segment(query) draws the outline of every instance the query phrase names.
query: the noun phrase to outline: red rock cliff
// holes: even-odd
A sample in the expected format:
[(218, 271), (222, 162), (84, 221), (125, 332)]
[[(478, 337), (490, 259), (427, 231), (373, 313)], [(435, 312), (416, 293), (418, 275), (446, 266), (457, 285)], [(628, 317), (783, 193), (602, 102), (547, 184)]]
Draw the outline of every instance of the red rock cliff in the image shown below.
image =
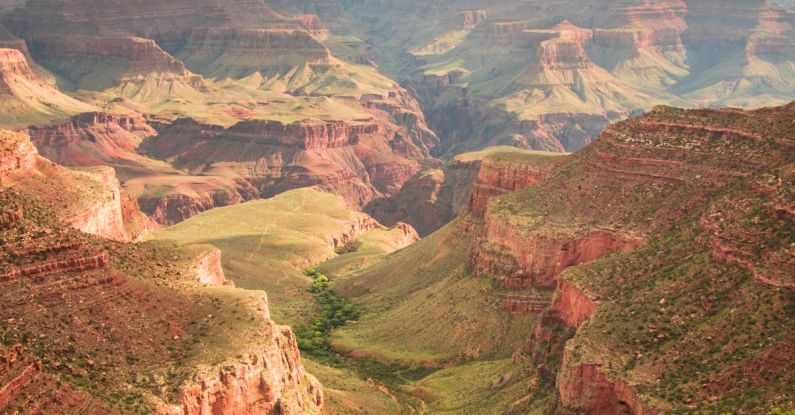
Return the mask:
[(542, 182), (548, 178), (551, 173), (549, 169), (541, 168), (530, 163), (515, 163), (486, 160), (481, 163), (480, 170), (471, 191), (469, 207), (474, 214), (483, 218), (487, 209), (489, 200), (496, 196), (517, 191)]
[(230, 415), (255, 413), (260, 414), (273, 414), (296, 415), (321, 413), (324, 401), (322, 387), (316, 379), (305, 371), (300, 361), (300, 355), (295, 337), (290, 328), (276, 325), (271, 322), (261, 329), (268, 340), (267, 344), (260, 344), (257, 350), (250, 352), (240, 359), (231, 360), (220, 366), (201, 370), (190, 380), (180, 387), (178, 404), (162, 404), (157, 409), (161, 415), (203, 415), (207, 414)]
[(636, 236), (600, 229), (567, 235), (550, 232), (523, 232), (518, 224), (492, 218), (487, 212), (483, 240), (473, 259), (472, 266), (478, 274), (500, 277), (507, 288), (517, 288), (537, 286), (550, 288), (556, 286), (559, 273), (568, 267), (591, 261), (602, 256), (616, 252), (634, 249), (642, 243), (642, 239)]
[(584, 293), (581, 288), (576, 287), (566, 280), (561, 278), (558, 285), (552, 307), (567, 326), (573, 327), (577, 327), (592, 317), (596, 312), (596, 303)]
[(571, 355), (572, 351), (568, 346), (564, 353), (557, 381), (560, 398), (565, 407), (561, 413), (586, 413), (612, 415), (632, 414), (637, 415), (654, 415), (662, 412), (651, 409), (643, 403), (632, 386), (622, 379), (612, 379), (604, 373), (599, 364), (571, 364)]

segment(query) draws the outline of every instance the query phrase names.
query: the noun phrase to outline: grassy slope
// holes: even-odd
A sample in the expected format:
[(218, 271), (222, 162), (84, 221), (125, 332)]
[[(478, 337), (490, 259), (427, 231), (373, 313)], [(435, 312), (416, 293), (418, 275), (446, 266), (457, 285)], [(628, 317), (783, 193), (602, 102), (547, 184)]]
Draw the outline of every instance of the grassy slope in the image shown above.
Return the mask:
[(360, 320), (335, 332), (334, 345), (338, 348), (407, 364), (438, 364), (442, 362), (481, 357), (497, 358), (509, 356), (520, 348), (525, 335), (524, 328), (532, 326), (533, 318), (526, 316), (509, 316), (499, 311), (493, 302), (491, 280), (469, 278), (468, 264), (470, 240), (461, 236), (461, 227), (467, 225), (466, 219), (460, 219), (418, 243), (388, 256), (381, 261), (357, 274), (345, 277), (337, 282), (338, 291), (359, 301), (365, 314)]
[(271, 310), (276, 321), (287, 324), (296, 325), (302, 322), (307, 305), (313, 302), (306, 289), (311, 280), (301, 273), (302, 269), (335, 256), (332, 237), (348, 226), (359, 214), (349, 211), (342, 199), (334, 195), (307, 188), (283, 193), (271, 199), (254, 201), (239, 205), (215, 209), (156, 233), (154, 238), (173, 241), (183, 244), (211, 244), (221, 249), (224, 267), (227, 277), (243, 288), (265, 290), (273, 303)]
[[(349, 210), (342, 199), (336, 196), (308, 188), (290, 191), (272, 198), (209, 211), (157, 233), (155, 238), (185, 244), (209, 244), (221, 248), (223, 265), (228, 279), (234, 280), (238, 287), (266, 291), (269, 298), (271, 314), (276, 322), (295, 326), (305, 324), (312, 317), (315, 303), (307, 288), (311, 280), (302, 273), (302, 269), (330, 258), (329, 264), (336, 269), (348, 269), (373, 260), (395, 249), (392, 237), (395, 230), (375, 229), (362, 234), (356, 239), (361, 245), (359, 251), (338, 256), (329, 237), (349, 228), (352, 220), (362, 215)], [(334, 414), (361, 413), (377, 414), (398, 412), (402, 405), (395, 402), (374, 383), (364, 380), (358, 373), (346, 368), (336, 368), (303, 355), (307, 370), (317, 377), (326, 389), (329, 411)]]
[(402, 248), (396, 241), (404, 240), (403, 231), (397, 227), (392, 229), (376, 229), (359, 236), (344, 248), (350, 247), (353, 251), (338, 256), (322, 263), (317, 269), (321, 273), (331, 276), (335, 276), (348, 275), (356, 271), (364, 268), (374, 263), (388, 254)]

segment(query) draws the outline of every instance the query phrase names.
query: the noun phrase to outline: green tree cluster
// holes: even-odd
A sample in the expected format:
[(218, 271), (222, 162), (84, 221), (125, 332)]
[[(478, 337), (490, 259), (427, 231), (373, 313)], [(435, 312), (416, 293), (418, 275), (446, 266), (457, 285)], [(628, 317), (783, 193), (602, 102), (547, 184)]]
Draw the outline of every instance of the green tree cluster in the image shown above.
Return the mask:
[(304, 274), (314, 279), (307, 290), (315, 296), (317, 312), (312, 324), (298, 328), (296, 332), (299, 348), (306, 353), (318, 355), (326, 354), (331, 351), (330, 335), (332, 330), (343, 326), (349, 322), (357, 320), (360, 316), (353, 303), (346, 299), (336, 296), (332, 290), (333, 284), (327, 276), (312, 269), (304, 270)]

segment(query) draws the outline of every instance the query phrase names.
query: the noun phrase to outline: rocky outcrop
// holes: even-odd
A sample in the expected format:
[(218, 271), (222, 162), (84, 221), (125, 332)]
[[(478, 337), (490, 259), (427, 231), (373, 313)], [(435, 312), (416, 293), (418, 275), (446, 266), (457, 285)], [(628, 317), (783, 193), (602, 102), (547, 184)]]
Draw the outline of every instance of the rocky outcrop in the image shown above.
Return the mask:
[[(139, 239), (144, 233), (156, 227), (138, 209), (138, 205), (122, 189), (116, 177), (114, 169), (109, 167), (95, 167), (91, 169), (74, 171), (66, 169), (40, 157), (27, 134), (0, 130), (0, 137), (4, 138), (0, 159), (0, 186), (13, 189), (41, 201), (44, 205), (54, 205), (60, 219), (70, 226), (87, 233), (118, 241)], [(69, 180), (78, 188), (63, 188), (59, 180)], [(59, 204), (54, 200), (64, 200)]]
[(17, 49), (7, 48), (5, 49), (0, 49), (0, 82), (0, 92), (8, 93), (10, 89), (9, 83), (16, 79), (25, 80), (36, 83), (38, 79), (30, 67), (28, 62), (23, 52)]
[(200, 369), (194, 377), (181, 386), (177, 405), (161, 404), (157, 409), (157, 413), (165, 415), (241, 414), (249, 413), (298, 415), (303, 414), (320, 414), (323, 407), (324, 400), (322, 387), (317, 380), (303, 369), (295, 336), (289, 328), (276, 325), (270, 321), (267, 311), (267, 300), (263, 299), (267, 323), (262, 329), (268, 341), (243, 357), (216, 367)]
[(214, 248), (208, 248), (208, 251), (199, 256), (194, 267), (197, 281), (201, 284), (211, 286), (229, 286), (235, 284), (231, 281), (226, 279), (221, 263), (221, 250)]
[(575, 364), (571, 362), (572, 350), (567, 347), (564, 353), (560, 371), (558, 375), (557, 382), (562, 408), (558, 411), (563, 414), (588, 413), (611, 415), (631, 414), (636, 415), (654, 415), (662, 412), (650, 408), (642, 401), (632, 386), (626, 381), (622, 379), (612, 379), (607, 376), (599, 364)]
[(94, 195), (93, 203), (89, 204), (86, 208), (78, 213), (69, 214), (64, 219), (69, 225), (83, 232), (114, 240), (125, 240), (129, 239), (124, 226), (124, 218), (122, 206), (122, 191), (113, 169), (109, 167), (94, 168), (90, 173), (81, 173), (86, 175), (104, 189), (97, 191), (98, 194)]
[(487, 214), (482, 242), (471, 263), (476, 274), (500, 278), (506, 288), (543, 287), (551, 288), (556, 286), (559, 273), (569, 267), (591, 261), (597, 258), (617, 252), (635, 249), (642, 244), (642, 238), (634, 235), (598, 229), (567, 235), (542, 232), (525, 234), (517, 225), (493, 219)]
[(517, 191), (542, 182), (550, 176), (551, 172), (549, 168), (544, 168), (529, 162), (507, 162), (484, 160), (481, 165), (477, 178), (472, 187), (469, 205), (469, 209), (476, 215), (483, 218), (488, 207), (489, 200), (496, 196)]
[(106, 252), (101, 253), (54, 260), (27, 265), (0, 274), (0, 284), (5, 284), (18, 282), (21, 278), (33, 277), (57, 273), (76, 273), (101, 269), (107, 267), (108, 263), (108, 256)]
[(552, 307), (563, 322), (570, 327), (577, 327), (594, 316), (596, 310), (596, 305), (594, 301), (585, 294), (582, 290), (564, 278), (559, 281)]

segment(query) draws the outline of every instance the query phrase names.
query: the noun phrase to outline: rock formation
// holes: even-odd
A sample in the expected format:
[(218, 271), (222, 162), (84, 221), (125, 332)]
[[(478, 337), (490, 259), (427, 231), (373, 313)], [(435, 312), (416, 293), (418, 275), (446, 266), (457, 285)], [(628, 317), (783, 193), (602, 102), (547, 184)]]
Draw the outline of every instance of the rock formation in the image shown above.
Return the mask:
[(63, 220), (71, 226), (84, 232), (110, 239), (119, 240), (137, 239), (154, 226), (137, 208), (137, 203), (122, 190), (112, 168), (108, 167), (97, 167), (85, 170), (70, 170), (40, 157), (27, 134), (0, 130), (0, 136), (3, 140), (2, 158), (0, 174), (0, 187), (13, 189), (36, 200), (58, 213)]
[[(473, 194), (482, 214), (465, 214), (415, 246), (350, 276), (338, 288), (366, 304), (380, 304), (378, 310), (363, 316), (368, 325), (402, 332), (408, 321), (420, 322), (444, 334), (444, 342), (417, 338), (396, 348), (393, 335), (375, 334), (365, 326), (345, 327), (336, 339), (341, 350), (375, 350), (400, 360), (407, 352), (442, 355), (458, 372), (475, 363), (457, 364), (457, 359), (475, 359), (498, 350), (488, 339), (477, 338), (479, 320), (467, 320), (467, 310), (478, 309), (481, 317), (503, 328), (528, 315), (535, 316), (523, 353), (513, 353), (513, 371), (529, 359), (527, 401), (545, 400), (547, 412), (566, 415), (582, 413), (659, 414), (681, 409), (724, 407), (751, 412), (773, 408), (792, 398), (780, 392), (792, 379), (793, 355), (792, 340), (795, 335), (784, 310), (792, 306), (793, 264), (791, 241), (792, 203), (785, 197), (792, 186), (793, 138), (791, 126), (795, 104), (758, 110), (683, 110), (660, 106), (644, 116), (610, 126), (598, 140), (576, 154), (558, 159), (541, 177), (534, 177), (513, 160), (504, 171), (488, 169), (484, 159)], [(456, 317), (454, 325), (428, 317), (427, 309), (444, 310)], [(514, 186), (513, 178), (527, 179), (528, 187)], [(737, 399), (751, 389), (755, 392), (745, 403)], [(367, 337), (367, 346), (354, 342)], [(439, 287), (454, 286), (453, 293)], [(495, 308), (503, 317), (494, 319)]]
[[(22, 408), (43, 413), (125, 414), (130, 410), (168, 414), (249, 413), (320, 414), (323, 404), (323, 391), (319, 383), (303, 369), (295, 339), (289, 328), (276, 325), (270, 318), (265, 293), (231, 290), (220, 296), (202, 287), (215, 284), (227, 285), (220, 268), (218, 251), (201, 248), (202, 254), (196, 257), (196, 249), (166, 247), (147, 243), (129, 244), (118, 243), (59, 227), (60, 213), (50, 211), (27, 196), (21, 196), (13, 186), (2, 191), (3, 221), (13, 223), (0, 229), (1, 240), (10, 242), (0, 253), (0, 283), (3, 287), (0, 315), (4, 324), (0, 331), (4, 339), (19, 342), (22, 346), (0, 351), (0, 408), (7, 410)], [(21, 348), (35, 347), (41, 358), (33, 358)], [(236, 345), (234, 354), (227, 348), (231, 341)], [(237, 321), (233, 331), (228, 332), (230, 321)], [(52, 310), (54, 314), (37, 312), (42, 309)], [(124, 396), (121, 402), (112, 396)]]
[(365, 210), (382, 223), (388, 226), (401, 222), (409, 223), (422, 235), (427, 235), (451, 221), (462, 209), (466, 208), (482, 217), (489, 199), (502, 194), (514, 192), (538, 183), (545, 179), (554, 164), (554, 154), (527, 152), (507, 147), (495, 147), (479, 152), (463, 154), (453, 159), (440, 168), (430, 168), (421, 171), (405, 184), (399, 192), (387, 198), (375, 200), (366, 206)]
[(136, 152), (142, 141), (157, 134), (155, 130), (138, 114), (116, 115), (100, 112), (89, 112), (72, 117), (68, 122), (51, 126), (33, 126), (28, 129), (28, 134), (42, 156), (54, 162), (65, 166), (84, 167), (103, 165), (121, 166), (135, 164), (146, 164), (145, 159)]
[[(371, 41), (384, 52), (367, 54), (380, 57), (379, 63), (406, 78), (423, 102), (430, 125), (439, 133), (442, 143), (437, 154), (457, 154), (497, 143), (546, 150), (578, 150), (596, 137), (610, 122), (630, 117), (659, 104), (698, 106), (730, 105), (753, 108), (788, 102), (793, 97), (791, 77), (793, 11), (767, 1), (715, 3), (698, 0), (599, 2), (584, 4), (575, 1), (507, 2), (469, 2), (466, 10), (458, 10), (452, 1), (439, 1), (428, 4), (404, 1), (401, 5), (345, 1), (347, 16), (377, 32)], [(386, 11), (398, 8), (405, 13), (399, 18), (383, 17)], [(489, 18), (473, 26), (478, 19), (473, 11), (482, 8)], [(462, 15), (469, 33), (458, 32)], [(446, 47), (430, 47), (443, 41)], [(396, 49), (403, 53), (385, 53)]]

